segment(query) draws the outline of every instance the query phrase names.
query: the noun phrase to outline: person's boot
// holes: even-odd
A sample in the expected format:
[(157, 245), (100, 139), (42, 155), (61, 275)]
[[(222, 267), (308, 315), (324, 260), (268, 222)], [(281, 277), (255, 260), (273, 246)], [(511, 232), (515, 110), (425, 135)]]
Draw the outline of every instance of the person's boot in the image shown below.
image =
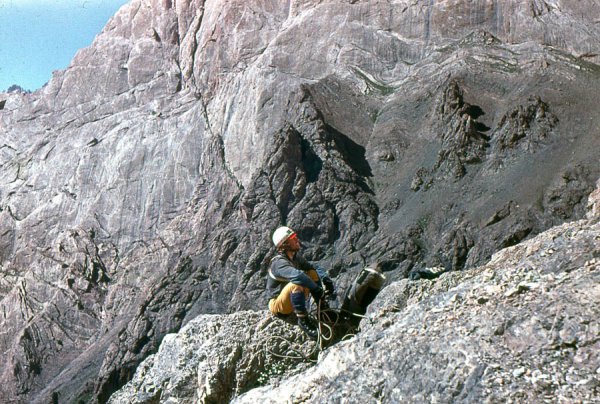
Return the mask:
[(298, 325), (309, 338), (313, 340), (316, 340), (318, 336), (318, 332), (314, 324), (311, 320), (308, 315), (304, 315), (306, 316), (298, 316)]

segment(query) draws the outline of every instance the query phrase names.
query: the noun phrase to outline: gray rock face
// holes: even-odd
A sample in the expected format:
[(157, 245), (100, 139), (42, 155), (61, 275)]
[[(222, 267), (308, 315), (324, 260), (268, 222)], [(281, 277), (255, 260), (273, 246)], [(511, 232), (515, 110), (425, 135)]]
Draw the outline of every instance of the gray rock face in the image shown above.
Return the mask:
[(132, 377), (140, 361), (157, 350), (161, 340), (199, 315), (265, 308), (264, 275), (270, 255), (269, 232), (284, 222), (298, 230), (309, 258), (327, 267), (342, 289), (365, 262), (379, 261), (390, 279), (403, 279), (411, 270), (436, 265), (452, 271), (482, 265), (499, 249), (511, 246), (552, 226), (585, 216), (587, 199), (600, 174), (598, 160), (599, 11), (594, 1), (377, 2), (373, 1), (278, 2), (229, 1), (225, 2), (133, 0), (116, 14), (90, 47), (77, 53), (70, 66), (35, 93), (0, 94), (0, 326), (4, 330), (0, 338), (0, 401), (44, 402), (103, 401)]
[(600, 393), (597, 369), (600, 364), (598, 332), (598, 279), (600, 266), (597, 261), (599, 233), (598, 225), (579, 224), (556, 228), (540, 237), (495, 255), (490, 264), (476, 270), (443, 277), (433, 285), (428, 281), (413, 283), (402, 281), (387, 288), (371, 310), (370, 322), (363, 322), (364, 331), (351, 342), (329, 349), (316, 368), (294, 377), (277, 386), (258, 389), (240, 397), (234, 402), (280, 402), (285, 399), (310, 402), (369, 401), (375, 398), (384, 402), (490, 402), (595, 401)]
[[(488, 264), (471, 270), (444, 274), (438, 280), (400, 281), (388, 285), (373, 303), (361, 325), (362, 331), (349, 340), (330, 347), (321, 353), (315, 366), (298, 357), (281, 359), (276, 355), (297, 356), (291, 346), (302, 342), (302, 332), (271, 316), (266, 312), (241, 312), (229, 315), (200, 315), (178, 333), (166, 336), (157, 353), (143, 362), (130, 382), (111, 397), (110, 403), (139, 403), (146, 402), (195, 403), (226, 402), (247, 403), (376, 401), (381, 402), (595, 402), (600, 392), (600, 325), (598, 318), (600, 311), (600, 226), (597, 219), (592, 221), (579, 221), (553, 228), (530, 240), (496, 253)], [(311, 342), (304, 342), (304, 349), (312, 349)], [(251, 388), (269, 382), (263, 387)]]
[[(316, 347), (314, 342), (306, 340), (297, 328), (272, 317), (265, 312), (244, 311), (228, 315), (201, 315), (192, 320), (179, 333), (166, 335), (158, 351), (141, 363), (131, 382), (110, 397), (110, 403), (181, 402), (225, 402), (242, 392), (273, 379), (280, 379), (291, 372), (297, 373), (311, 366), (310, 355)], [(289, 357), (283, 360), (273, 354), (284, 354)], [(298, 348), (300, 352), (287, 352), (290, 347)]]

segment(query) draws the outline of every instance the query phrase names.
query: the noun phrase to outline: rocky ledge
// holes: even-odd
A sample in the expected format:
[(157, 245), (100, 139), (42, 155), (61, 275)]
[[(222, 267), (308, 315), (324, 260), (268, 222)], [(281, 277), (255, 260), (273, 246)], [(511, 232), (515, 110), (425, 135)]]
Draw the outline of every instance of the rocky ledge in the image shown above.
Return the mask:
[[(200, 315), (177, 334), (168, 334), (157, 353), (144, 361), (130, 382), (110, 398), (113, 403), (167, 402), (172, 403), (233, 401), (237, 403), (278, 402), (441, 402), (597, 402), (600, 392), (600, 224), (599, 220), (600, 188), (591, 195), (587, 219), (556, 226), (524, 243), (498, 251), (486, 265), (466, 271), (447, 273), (435, 280), (403, 280), (389, 284), (370, 307), (358, 334), (321, 352), (314, 367), (307, 356), (315, 345), (304, 343), (305, 355), (301, 355), (290, 346), (302, 344), (303, 338), (297, 329), (263, 312), (246, 311), (228, 315)], [(285, 353), (289, 356), (283, 360), (277, 355)]]

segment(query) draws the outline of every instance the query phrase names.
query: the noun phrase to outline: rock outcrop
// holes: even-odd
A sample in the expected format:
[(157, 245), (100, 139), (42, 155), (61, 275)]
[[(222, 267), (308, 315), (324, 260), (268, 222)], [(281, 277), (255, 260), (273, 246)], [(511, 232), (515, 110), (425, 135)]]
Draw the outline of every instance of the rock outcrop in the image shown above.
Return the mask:
[(240, 393), (264, 384), (272, 379), (279, 379), (292, 372), (297, 373), (310, 367), (317, 351), (315, 343), (307, 340), (295, 327), (264, 312), (245, 311), (227, 315), (201, 315), (192, 320), (177, 334), (167, 334), (156, 354), (152, 355), (143, 362), (130, 382), (110, 398), (110, 403), (181, 402), (226, 402)]
[(325, 266), (343, 290), (361, 265), (378, 260), (389, 278), (398, 280), (425, 266), (441, 266), (451, 272), (483, 265), (499, 249), (510, 247), (553, 226), (586, 216), (586, 200), (600, 175), (598, 160), (600, 116), (597, 95), (600, 82), (598, 8), (594, 1), (398, 1), (275, 1), (131, 0), (110, 21), (91, 46), (78, 52), (70, 66), (35, 93), (12, 92), (0, 95), (0, 333), (0, 402), (102, 402), (131, 379), (142, 360), (155, 352), (164, 336), (177, 331), (197, 316), (264, 308), (264, 274), (272, 251), (268, 235), (283, 222), (298, 230), (308, 258)]
[[(470, 270), (443, 274), (437, 280), (399, 281), (388, 285), (372, 304), (357, 336), (322, 351), (315, 366), (310, 366), (310, 359), (298, 355), (292, 347), (302, 342), (302, 332), (263, 312), (241, 312), (230, 315), (200, 315), (179, 332), (165, 337), (158, 353), (143, 361), (131, 382), (110, 398), (113, 403), (174, 402), (228, 402), (245, 403), (377, 401), (382, 402), (595, 402), (600, 394), (600, 221), (596, 220), (574, 222), (555, 227), (527, 241), (496, 253), (488, 264)], [(312, 342), (304, 342), (304, 349), (312, 349)]]

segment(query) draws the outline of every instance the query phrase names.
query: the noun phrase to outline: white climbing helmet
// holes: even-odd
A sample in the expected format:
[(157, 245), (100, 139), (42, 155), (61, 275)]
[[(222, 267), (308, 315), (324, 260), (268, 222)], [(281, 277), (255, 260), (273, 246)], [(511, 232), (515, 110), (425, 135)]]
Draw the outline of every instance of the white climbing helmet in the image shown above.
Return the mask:
[(274, 232), (272, 238), (273, 244), (274, 244), (276, 248), (278, 248), (291, 236), (295, 234), (293, 230), (288, 227), (284, 226), (277, 228)]

